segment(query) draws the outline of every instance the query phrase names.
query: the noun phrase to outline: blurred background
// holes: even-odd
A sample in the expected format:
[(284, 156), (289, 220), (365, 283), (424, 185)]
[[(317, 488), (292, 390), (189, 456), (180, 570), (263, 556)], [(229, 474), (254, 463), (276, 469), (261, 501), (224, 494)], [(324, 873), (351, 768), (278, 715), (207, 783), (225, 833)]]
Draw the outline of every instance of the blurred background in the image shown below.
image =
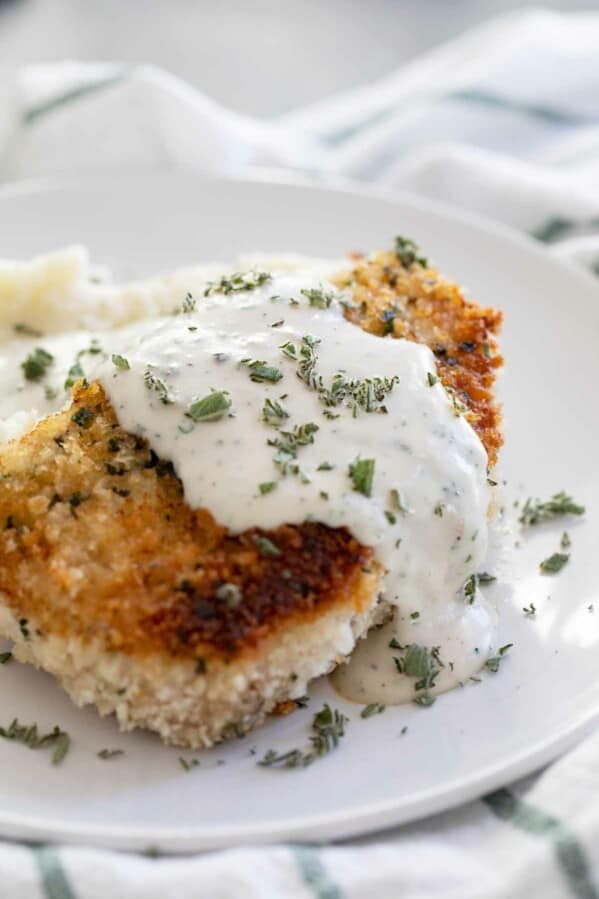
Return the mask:
[[(380, 77), (421, 52), (490, 17), (510, 10), (541, 5), (520, 0), (240, 0), (80, 0), (0, 0), (0, 84), (5, 83), (17, 67), (26, 63), (73, 59), (101, 61), (149, 62), (164, 67), (231, 108), (251, 114), (271, 116)], [(599, 9), (599, 0), (542, 0), (545, 8), (568, 10)]]

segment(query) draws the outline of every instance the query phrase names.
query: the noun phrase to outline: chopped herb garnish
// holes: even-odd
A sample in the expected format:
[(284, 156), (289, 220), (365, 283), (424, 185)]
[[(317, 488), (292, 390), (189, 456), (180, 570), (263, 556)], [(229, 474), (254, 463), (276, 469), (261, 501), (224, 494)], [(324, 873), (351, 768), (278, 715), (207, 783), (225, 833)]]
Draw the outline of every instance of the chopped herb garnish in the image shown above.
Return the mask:
[(453, 388), (443, 385), (451, 403), (455, 417), (459, 417), (467, 411), (468, 407), (463, 401), (459, 399)]
[(185, 297), (182, 303), (179, 311), (182, 313), (190, 313), (194, 311), (196, 307), (196, 300), (189, 291)]
[(320, 343), (320, 339), (309, 335), (302, 336), (302, 344), (299, 351), (299, 360), (297, 374), (310, 390), (321, 390), (323, 386), (321, 377), (315, 374), (315, 368), (317, 361), (317, 355), (314, 348)]
[(79, 380), (85, 377), (85, 372), (81, 364), (82, 357), (86, 355), (96, 355), (104, 353), (97, 339), (93, 337), (90, 346), (79, 351), (76, 356), (75, 361), (70, 368), (66, 379), (64, 383), (64, 389), (69, 390)]
[(252, 539), (259, 551), (261, 555), (270, 558), (275, 558), (281, 555), (281, 550), (269, 539), (261, 535), (253, 535)]
[(84, 407), (79, 407), (71, 416), (71, 420), (76, 424), (83, 429), (90, 429), (95, 417), (91, 411)]
[(229, 276), (223, 275), (218, 281), (210, 282), (204, 292), (204, 296), (209, 296), (216, 293), (228, 294), (253, 290), (272, 280), (272, 274), (264, 272), (249, 271), (244, 273), (234, 273)]
[(436, 375), (428, 371), (427, 376), (427, 380), (428, 386), (433, 386), (438, 383), (439, 379)]
[(275, 383), (282, 379), (283, 373), (276, 367), (268, 364), (263, 360), (242, 360), (242, 364), (246, 364), (249, 369), (249, 375), (251, 380), (258, 383), (267, 382)]
[(273, 481), (268, 482), (263, 482), (259, 484), (259, 488), (261, 495), (265, 495), (271, 492), (277, 488), (277, 482)]
[(84, 349), (80, 351), (78, 355), (82, 356), (86, 354), (94, 355), (101, 354), (103, 351), (101, 347), (97, 338), (92, 338), (91, 342), (89, 347)]
[(559, 572), (566, 564), (570, 558), (570, 554), (556, 552), (541, 562), (539, 567), (541, 572), (545, 574), (554, 574)]
[(85, 373), (78, 358), (75, 363), (70, 368), (66, 379), (64, 383), (64, 389), (68, 390), (79, 380), (85, 377)]
[(389, 510), (385, 510), (384, 514), (390, 524), (393, 525), (397, 523), (397, 517), (394, 513)]
[(283, 354), (294, 361), (298, 359), (298, 354), (296, 345), (290, 341), (287, 342), (279, 346), (279, 348)]
[(476, 593), (478, 587), (479, 579), (477, 574), (472, 574), (467, 580), (464, 586), (463, 591), (466, 598), (469, 604), (473, 604)]
[(317, 466), (317, 471), (329, 471), (333, 470), (335, 466), (330, 463), (326, 461), (321, 463), (320, 463), (318, 467)]
[(332, 710), (329, 705), (325, 704), (322, 710), (315, 715), (312, 722), (312, 728), (313, 734), (310, 738), (310, 746), (309, 750), (294, 749), (280, 754), (271, 749), (258, 764), (263, 767), (305, 768), (337, 747), (345, 733), (345, 726), (348, 719), (337, 710)]
[(428, 267), (428, 261), (426, 257), (420, 255), (420, 250), (418, 245), (411, 239), (398, 235), (395, 239), (395, 254), (403, 266), (408, 267), (415, 263), (423, 267)]
[(417, 620), (420, 616), (420, 612), (416, 611), (415, 611), (410, 614), (410, 618), (413, 620)]
[(312, 388), (318, 391), (320, 401), (327, 407), (338, 407), (344, 403), (351, 409), (353, 416), (357, 417), (359, 411), (370, 413), (376, 412), (386, 414), (388, 410), (383, 401), (387, 394), (391, 392), (399, 381), (398, 377), (386, 377), (382, 378), (377, 376), (363, 379), (348, 379), (343, 373), (339, 372), (334, 375), (328, 388), (324, 384), (322, 377), (314, 375)]
[(166, 385), (162, 379), (161, 379), (152, 372), (150, 368), (147, 368), (144, 374), (144, 383), (148, 390), (155, 391), (158, 395), (159, 400), (165, 405), (173, 402)]
[(129, 362), (126, 358), (119, 354), (112, 354), (111, 358), (113, 363), (118, 370), (123, 371), (129, 370), (130, 366)]
[(349, 465), (349, 476), (353, 483), (354, 490), (368, 497), (372, 495), (372, 490), (375, 467), (375, 459), (358, 459)]
[(405, 656), (401, 659), (403, 663), (401, 673), (417, 679), (415, 686), (416, 691), (424, 690), (433, 686), (436, 678), (443, 666), (439, 657), (438, 648), (434, 647), (431, 651), (426, 647), (415, 643), (407, 645)]
[(394, 332), (394, 322), (399, 313), (397, 306), (391, 306), (383, 311), (380, 317), (383, 324), (383, 336), (386, 336)]
[(391, 504), (393, 508), (399, 510), (402, 514), (406, 514), (409, 512), (409, 508), (405, 499), (400, 492), (400, 491), (393, 487), (390, 492)]
[(385, 711), (386, 705), (379, 703), (375, 703), (367, 705), (363, 708), (360, 714), (360, 718), (366, 719), (375, 715), (380, 714)]
[(7, 729), (0, 726), (0, 737), (21, 743), (31, 749), (53, 748), (52, 763), (56, 765), (61, 763), (67, 754), (70, 746), (70, 736), (55, 725), (52, 731), (44, 735), (40, 735), (36, 724), (21, 725), (16, 717)]
[(497, 672), (504, 657), (508, 650), (513, 647), (513, 643), (509, 643), (499, 648), (497, 655), (488, 659), (485, 663), (486, 668), (493, 673), (497, 673)]
[(292, 431), (281, 430), (278, 437), (268, 440), (268, 445), (276, 448), (276, 452), (273, 457), (273, 461), (284, 475), (288, 474), (301, 475), (299, 466), (296, 461), (299, 448), (314, 443), (314, 434), (318, 432), (319, 428), (314, 422), (296, 426)]
[(285, 324), (284, 323), (284, 319), (280, 319), (276, 321), (272, 323), (271, 323), (270, 327), (272, 328), (276, 328), (280, 327)]
[(425, 707), (430, 707), (436, 701), (436, 697), (426, 693), (415, 697), (413, 701), (416, 704)]
[(537, 499), (528, 498), (526, 501), (521, 514), (519, 520), (524, 526), (533, 526), (545, 521), (570, 514), (577, 515), (581, 515), (585, 513), (585, 507), (576, 503), (574, 500), (563, 491), (553, 495), (550, 500), (543, 502)]
[(477, 577), (479, 584), (483, 584), (490, 583), (496, 581), (496, 577), (486, 572), (481, 572), (477, 574)]
[(54, 356), (43, 348), (38, 347), (27, 356), (25, 360), (21, 363), (21, 368), (23, 372), (25, 379), (31, 381), (38, 381), (45, 377), (48, 368), (54, 361)]
[(97, 753), (97, 757), (103, 760), (111, 760), (124, 755), (124, 750), (120, 749), (112, 749), (104, 748)]
[(0, 665), (4, 665), (10, 662), (13, 658), (13, 653), (10, 651), (7, 651), (0, 653)]
[(531, 602), (529, 607), (523, 607), (523, 611), (526, 616), (529, 617), (536, 615), (536, 610), (537, 612), (535, 605)]
[(35, 337), (38, 338), (43, 336), (42, 332), (29, 325), (25, 323), (17, 323), (13, 325), (15, 333), (25, 336)]
[(213, 391), (201, 399), (194, 401), (185, 414), (195, 422), (213, 422), (219, 420), (229, 413), (231, 405), (231, 400), (228, 391)]
[(568, 532), (564, 531), (561, 538), (560, 543), (561, 548), (563, 549), (568, 548), (571, 544), (571, 540), (569, 536)]
[(22, 617), (19, 621), (19, 628), (21, 634), (25, 640), (30, 640), (30, 633), (28, 625), (28, 619)]
[(45, 398), (49, 401), (54, 400), (58, 396), (59, 390), (49, 385), (44, 385), (44, 392)]
[(184, 757), (179, 756), (179, 762), (181, 766), (185, 771), (189, 772), (195, 767), (200, 766), (200, 761), (194, 758), (187, 761)]
[(439, 517), (442, 517), (444, 513), (445, 505), (444, 503), (440, 502), (438, 502), (435, 507), (434, 510), (434, 514)]
[(264, 401), (262, 412), (262, 421), (267, 424), (277, 426), (284, 420), (289, 417), (289, 414), (282, 404), (275, 400), (268, 398)]
[(326, 291), (321, 287), (319, 288), (311, 288), (301, 289), (300, 293), (309, 300), (310, 306), (322, 309), (328, 308), (337, 295), (332, 291)]

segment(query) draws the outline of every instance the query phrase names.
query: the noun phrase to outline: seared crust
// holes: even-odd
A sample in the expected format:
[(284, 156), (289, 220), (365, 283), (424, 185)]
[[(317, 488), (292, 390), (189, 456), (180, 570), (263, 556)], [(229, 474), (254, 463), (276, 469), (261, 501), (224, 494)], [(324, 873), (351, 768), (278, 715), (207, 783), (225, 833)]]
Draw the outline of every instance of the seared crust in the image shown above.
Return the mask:
[(377, 252), (368, 257), (356, 256), (355, 267), (337, 276), (337, 283), (351, 291), (356, 307), (347, 311), (347, 317), (371, 333), (383, 336), (388, 334), (428, 345), (435, 355), (439, 375), (445, 386), (455, 391), (457, 397), (467, 408), (466, 416), (483, 443), (489, 458), (489, 467), (493, 467), (502, 444), (500, 408), (493, 395), (496, 370), (502, 365), (496, 338), (502, 323), (502, 311), (481, 307), (465, 298), (460, 287), (442, 278), (436, 270), (422, 266), (416, 261), (407, 266), (403, 266), (394, 252)]

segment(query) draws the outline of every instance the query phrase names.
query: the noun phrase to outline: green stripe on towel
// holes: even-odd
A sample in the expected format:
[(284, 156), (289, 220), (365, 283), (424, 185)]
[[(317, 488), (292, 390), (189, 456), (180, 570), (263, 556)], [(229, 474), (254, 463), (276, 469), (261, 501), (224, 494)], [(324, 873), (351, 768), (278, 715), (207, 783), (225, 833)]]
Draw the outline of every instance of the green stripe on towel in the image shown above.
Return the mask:
[(546, 839), (553, 844), (556, 853), (558, 864), (576, 899), (599, 899), (599, 893), (593, 881), (590, 867), (584, 850), (574, 833), (557, 819), (520, 799), (506, 789), (501, 789), (483, 798), (485, 802), (499, 819), (507, 821), (520, 830)]
[(342, 899), (342, 894), (340, 890), (329, 877), (321, 858), (318, 850), (309, 846), (293, 846), (291, 850), (304, 882), (311, 892), (313, 899)]
[(70, 885), (56, 850), (52, 846), (32, 846), (32, 850), (38, 869), (42, 888), (45, 899), (76, 899), (76, 895)]
[(24, 112), (23, 117), (24, 124), (31, 124), (48, 113), (72, 102), (104, 89), (115, 85), (123, 81), (129, 75), (129, 69), (125, 68), (116, 73), (72, 89)]
[(568, 236), (572, 236), (576, 233), (583, 232), (595, 232), (599, 230), (599, 218), (595, 218), (586, 220), (576, 220), (559, 217), (555, 217), (545, 221), (544, 223), (532, 232), (532, 236), (541, 241), (547, 243), (553, 243)]
[(465, 89), (447, 94), (443, 99), (453, 99), (502, 109), (557, 125), (576, 125), (595, 124), (597, 120), (596, 116), (580, 114), (541, 105), (528, 103), (475, 89)]

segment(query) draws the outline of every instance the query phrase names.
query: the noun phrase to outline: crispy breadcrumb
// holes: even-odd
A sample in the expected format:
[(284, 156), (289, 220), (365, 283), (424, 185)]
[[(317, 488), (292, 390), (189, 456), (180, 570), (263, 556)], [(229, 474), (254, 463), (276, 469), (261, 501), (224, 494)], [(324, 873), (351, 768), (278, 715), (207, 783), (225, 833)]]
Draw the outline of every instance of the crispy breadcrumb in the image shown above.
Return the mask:
[(356, 308), (346, 311), (347, 317), (370, 333), (407, 339), (428, 345), (435, 355), (440, 378), (445, 386), (452, 389), (467, 408), (466, 416), (483, 443), (489, 458), (489, 467), (493, 467), (502, 444), (500, 408), (493, 395), (496, 371), (504, 362), (498, 350), (497, 337), (502, 321), (502, 311), (482, 307), (466, 299), (460, 287), (442, 277), (437, 271), (414, 262), (407, 266), (402, 264), (395, 253), (381, 251), (366, 257), (357, 256), (353, 268), (336, 276), (336, 283), (350, 291)]

